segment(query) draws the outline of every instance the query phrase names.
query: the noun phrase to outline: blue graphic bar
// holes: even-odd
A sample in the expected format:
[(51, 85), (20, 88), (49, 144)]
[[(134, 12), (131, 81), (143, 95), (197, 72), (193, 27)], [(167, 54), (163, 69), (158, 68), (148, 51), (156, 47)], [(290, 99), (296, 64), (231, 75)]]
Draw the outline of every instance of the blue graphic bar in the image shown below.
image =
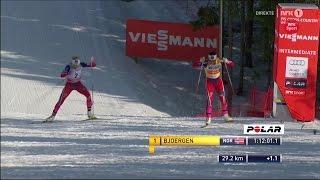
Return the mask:
[(268, 136), (270, 137), (248, 137), (248, 145), (280, 145), (282, 144), (281, 139), (281, 137), (272, 137)]
[(280, 155), (248, 155), (248, 161), (246, 162), (251, 163), (281, 163), (282, 161), (282, 156)]
[(245, 155), (219, 155), (218, 158), (219, 163), (246, 163), (247, 161), (247, 156)]

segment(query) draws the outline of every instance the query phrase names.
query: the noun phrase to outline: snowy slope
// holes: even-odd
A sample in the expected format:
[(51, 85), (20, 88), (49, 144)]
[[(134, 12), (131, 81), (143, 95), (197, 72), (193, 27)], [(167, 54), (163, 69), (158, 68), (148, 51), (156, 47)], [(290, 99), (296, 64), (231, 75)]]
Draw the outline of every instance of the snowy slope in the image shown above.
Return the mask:
[[(175, 1), (143, 1), (137, 0), (129, 3), (118, 1), (1, 1), (1, 178), (149, 178), (153, 177), (164, 178), (204, 178), (239, 177), (248, 178), (256, 176), (259, 170), (264, 178), (271, 174), (275, 178), (285, 177), (300, 178), (319, 178), (320, 150), (319, 135), (311, 135), (309, 131), (299, 131), (299, 124), (286, 121), (287, 132), (284, 138), (284, 145), (278, 148), (270, 147), (170, 148), (158, 148), (156, 156), (150, 156), (148, 152), (147, 139), (150, 134), (206, 134), (241, 135), (242, 123), (261, 122), (261, 120), (238, 119), (235, 124), (224, 124), (219, 121), (215, 127), (208, 129), (198, 129), (204, 119), (183, 118), (200, 111), (204, 99), (196, 100), (194, 92), (194, 88), (197, 72), (191, 70), (190, 66), (185, 63), (145, 59), (137, 64), (124, 55), (125, 31), (125, 20), (131, 18), (183, 22), (189, 21), (183, 8)], [(88, 69), (84, 73), (84, 80), (87, 86), (94, 89), (95, 113), (102, 119), (95, 122), (83, 122), (86, 113), (85, 98), (74, 92), (67, 99), (57, 115), (57, 123), (43, 124), (36, 123), (50, 115), (63, 87), (63, 82), (58, 75), (73, 55), (80, 55), (83, 60), (88, 60), (93, 55), (97, 58), (98, 68), (94, 70)], [(283, 153), (285, 163), (278, 165), (261, 164), (255, 165), (226, 165), (218, 164), (216, 159), (217, 153)], [(271, 119), (267, 122), (280, 123)]]
[[(146, 18), (160, 20), (160, 15), (167, 14), (161, 20), (181, 21), (181, 19), (168, 18), (174, 15), (166, 12), (165, 3), (158, 2), (148, 3), (141, 1), (133, 3), (128, 3), (120, 1), (74, 2), (16, 2), (11, 3), (4, 1), (2, 8), (2, 30), (1, 43), (2, 83), (8, 87), (0, 89), (5, 98), (1, 101), (4, 113), (16, 112), (49, 115), (59, 96), (63, 82), (58, 77), (60, 73), (73, 55), (77, 54), (81, 56), (83, 60), (88, 60), (93, 54), (98, 62), (98, 69), (92, 72), (89, 68), (86, 72), (84, 79), (89, 89), (94, 84), (96, 107), (96, 113), (127, 114), (127, 115), (144, 114), (164, 115), (179, 112), (175, 100), (158, 91), (173, 91), (172, 97), (180, 93), (179, 86), (194, 88), (194, 78), (190, 66), (184, 65), (176, 67), (178, 63), (162, 64), (155, 62), (144, 62), (136, 64), (124, 54), (125, 32), (125, 22), (128, 17), (137, 18)], [(82, 97), (73, 93), (58, 115), (67, 115), (71, 113), (85, 113), (85, 104)], [(176, 78), (166, 82), (176, 71), (185, 71), (189, 74), (186, 79), (180, 80)], [(167, 1), (170, 6), (174, 12), (174, 2)], [(183, 104), (189, 104), (190, 95)], [(26, 89), (20, 93), (13, 93), (21, 89)], [(139, 8), (147, 9), (142, 13)], [(152, 76), (158, 74), (157, 78)], [(111, 111), (110, 106), (114, 107)]]

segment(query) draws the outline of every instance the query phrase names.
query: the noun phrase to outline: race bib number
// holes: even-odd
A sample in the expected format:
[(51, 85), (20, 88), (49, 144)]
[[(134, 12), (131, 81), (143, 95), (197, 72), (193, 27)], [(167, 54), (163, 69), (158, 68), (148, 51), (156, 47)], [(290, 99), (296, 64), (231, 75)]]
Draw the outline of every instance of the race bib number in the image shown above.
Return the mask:
[(209, 65), (207, 68), (208, 73), (211, 74), (216, 74), (220, 72), (220, 70), (221, 66), (219, 65)]
[(68, 79), (72, 81), (76, 81), (80, 79), (81, 77), (81, 68), (77, 68), (79, 69), (73, 69), (69, 70), (71, 71), (69, 75)]
[(207, 68), (205, 69), (207, 77), (210, 78), (216, 78), (220, 76), (220, 74), (221, 64), (217, 64), (215, 65), (211, 65), (207, 66)]

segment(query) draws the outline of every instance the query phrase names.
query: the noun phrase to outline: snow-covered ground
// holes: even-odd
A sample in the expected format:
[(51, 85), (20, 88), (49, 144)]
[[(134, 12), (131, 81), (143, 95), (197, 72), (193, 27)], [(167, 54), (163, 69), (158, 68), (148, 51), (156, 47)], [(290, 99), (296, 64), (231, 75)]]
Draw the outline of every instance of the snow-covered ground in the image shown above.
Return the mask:
[[(151, 116), (130, 116), (122, 115), (116, 116), (100, 115), (103, 119), (96, 122), (80, 121), (75, 116), (71, 117), (60, 118), (57, 123), (43, 124), (37, 123), (42, 116), (29, 114), (18, 114), (14, 116), (3, 116), (1, 122), (2, 134), (1, 147), (1, 178), (8, 178), (319, 178), (320, 151), (319, 135), (313, 135), (310, 130), (299, 131), (300, 126), (294, 123), (285, 123), (286, 130), (282, 146), (256, 146), (238, 147), (232, 146), (187, 148), (157, 147), (155, 155), (148, 155), (148, 138), (149, 134), (166, 135), (242, 135), (242, 123), (256, 123), (262, 121), (241, 119), (232, 124), (226, 124), (219, 121), (207, 129), (198, 128), (203, 122), (198, 119)], [(218, 164), (217, 159), (218, 153), (223, 154), (283, 154), (283, 160), (282, 164)], [(273, 123), (274, 121), (266, 120)]]
[[(185, 63), (144, 59), (137, 64), (124, 54), (126, 19), (133, 18), (179, 22), (188, 22), (185, 10), (175, 1), (143, 1), (137, 0), (129, 3), (117, 1), (1, 1), (1, 178), (223, 178), (320, 178), (320, 135), (313, 135), (309, 127), (305, 130), (300, 130), (300, 123), (285, 121), (286, 132), (283, 138), (283, 145), (277, 147), (269, 146), (184, 148), (164, 147), (157, 148), (155, 155), (148, 155), (148, 135), (241, 135), (243, 123), (281, 123), (274, 119), (262, 119), (238, 118), (235, 123), (227, 124), (218, 119), (210, 129), (199, 129), (205, 120), (189, 116), (200, 111), (204, 101), (203, 97), (195, 97), (194, 90), (197, 72), (192, 70), (189, 65)], [(86, 117), (85, 98), (74, 92), (68, 98), (57, 115), (56, 123), (44, 124), (38, 123), (44, 118), (50, 115), (63, 87), (63, 82), (58, 75), (73, 55), (80, 55), (84, 61), (94, 55), (99, 66), (94, 70), (88, 69), (84, 75), (84, 81), (89, 88), (94, 87), (95, 112), (100, 119), (94, 122), (83, 121)], [(217, 157), (218, 153), (231, 154), (283, 154), (283, 164), (218, 164)]]

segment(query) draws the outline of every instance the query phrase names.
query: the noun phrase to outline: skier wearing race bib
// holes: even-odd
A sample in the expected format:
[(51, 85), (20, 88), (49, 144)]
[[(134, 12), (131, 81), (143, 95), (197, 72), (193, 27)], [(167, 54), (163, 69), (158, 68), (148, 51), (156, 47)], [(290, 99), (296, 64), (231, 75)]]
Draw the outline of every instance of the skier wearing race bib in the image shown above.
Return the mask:
[(206, 75), (207, 106), (206, 104), (206, 126), (210, 124), (211, 123), (212, 115), (212, 109), (213, 105), (212, 105), (214, 97), (214, 91), (216, 91), (219, 97), (222, 109), (222, 114), (225, 121), (232, 121), (232, 118), (229, 116), (228, 111), (228, 106), (226, 100), (224, 87), (223, 82), (221, 75), (222, 63), (226, 63), (226, 65), (230, 67), (234, 67), (235, 63), (225, 58), (222, 59), (218, 58), (216, 52), (212, 51), (213, 52), (210, 52), (207, 58), (203, 57), (198, 61), (195, 63), (201, 65), (201, 70), (203, 67)]
[(96, 67), (96, 63), (94, 58), (92, 56), (90, 64), (84, 63), (85, 62), (80, 62), (80, 60), (78, 56), (73, 56), (72, 59), (71, 63), (66, 66), (64, 70), (61, 74), (61, 77), (66, 79), (66, 83), (64, 89), (63, 89), (59, 99), (55, 106), (51, 116), (47, 118), (46, 117), (46, 121), (53, 121), (60, 107), (71, 92), (74, 90), (78, 91), (78, 92), (86, 97), (87, 101), (86, 100), (87, 108), (87, 114), (89, 119), (91, 119), (96, 118), (91, 110), (93, 103), (91, 98), (90, 93), (86, 87), (82, 84), (81, 80), (81, 76), (82, 68), (87, 67)]

